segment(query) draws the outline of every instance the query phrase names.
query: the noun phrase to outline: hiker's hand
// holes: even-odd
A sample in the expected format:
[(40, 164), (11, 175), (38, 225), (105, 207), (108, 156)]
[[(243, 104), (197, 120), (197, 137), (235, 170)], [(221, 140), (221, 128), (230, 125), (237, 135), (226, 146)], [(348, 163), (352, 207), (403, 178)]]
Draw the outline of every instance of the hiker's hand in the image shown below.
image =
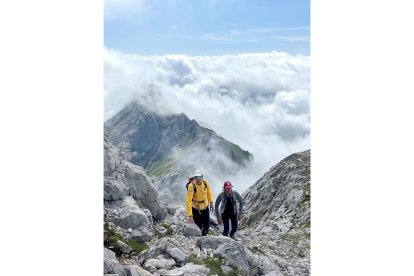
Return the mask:
[(210, 205), (210, 209), (211, 213), (214, 213), (214, 208), (211, 202)]
[(219, 225), (222, 225), (222, 219), (220, 218), (218, 218), (217, 221)]
[(191, 217), (190, 215), (188, 218), (188, 223), (191, 224), (194, 222), (193, 219), (192, 215)]
[(240, 214), (237, 215), (237, 220), (240, 221), (242, 217), (242, 215)]

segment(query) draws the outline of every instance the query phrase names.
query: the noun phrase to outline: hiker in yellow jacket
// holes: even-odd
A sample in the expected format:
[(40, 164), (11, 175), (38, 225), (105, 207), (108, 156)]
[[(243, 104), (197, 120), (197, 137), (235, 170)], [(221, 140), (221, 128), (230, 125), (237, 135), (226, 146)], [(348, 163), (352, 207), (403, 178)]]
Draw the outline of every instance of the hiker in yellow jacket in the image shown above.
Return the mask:
[(209, 204), (210, 206), (210, 210), (212, 213), (214, 212), (213, 201), (210, 184), (204, 178), (201, 170), (196, 170), (194, 173), (193, 180), (187, 184), (186, 209), (187, 209), (188, 221), (190, 224), (194, 222), (201, 229), (203, 237), (207, 235), (209, 230), (210, 225)]

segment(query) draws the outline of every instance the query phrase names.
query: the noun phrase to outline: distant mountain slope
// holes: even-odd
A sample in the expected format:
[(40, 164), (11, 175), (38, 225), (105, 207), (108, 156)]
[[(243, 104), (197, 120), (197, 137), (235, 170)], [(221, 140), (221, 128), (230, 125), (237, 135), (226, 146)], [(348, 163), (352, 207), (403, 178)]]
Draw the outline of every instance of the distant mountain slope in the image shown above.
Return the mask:
[[(136, 102), (132, 102), (105, 123), (105, 130), (111, 143), (118, 147), (122, 152), (125, 158), (132, 163), (144, 167), (148, 173), (155, 181), (160, 190), (161, 198), (168, 203), (176, 202), (183, 203), (185, 190), (184, 185), (195, 169), (202, 168), (206, 173), (206, 178), (220, 183), (229, 175), (234, 174), (253, 159), (253, 155), (247, 151), (217, 135), (214, 131), (200, 126), (195, 120), (191, 120), (184, 114), (171, 115), (163, 116), (150, 111)], [(174, 195), (170, 191), (174, 189)]]

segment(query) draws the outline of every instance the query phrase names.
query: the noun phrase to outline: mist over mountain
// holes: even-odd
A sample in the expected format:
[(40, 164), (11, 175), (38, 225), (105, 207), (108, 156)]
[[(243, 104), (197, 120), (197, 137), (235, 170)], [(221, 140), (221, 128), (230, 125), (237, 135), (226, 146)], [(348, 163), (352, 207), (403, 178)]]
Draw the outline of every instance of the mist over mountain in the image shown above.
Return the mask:
[(310, 148), (310, 57), (302, 55), (291, 55), (281, 52), (248, 53), (231, 55), (205, 56), (193, 56), (176, 54), (157, 56), (148, 56), (126, 53), (111, 49), (104, 49), (105, 95), (105, 120), (109, 119), (125, 107), (128, 102), (134, 99), (154, 113), (167, 115), (184, 113), (190, 120), (195, 120), (225, 139), (252, 153), (255, 157), (250, 168), (245, 169), (243, 175), (229, 179), (243, 191), (259, 178), (272, 166), (293, 152), (299, 152)]
[(184, 114), (162, 115), (152, 112), (134, 100), (112, 118), (105, 122), (105, 131), (111, 143), (119, 148), (124, 158), (132, 163), (143, 167), (154, 180), (159, 191), (160, 197), (165, 203), (172, 203), (185, 204), (185, 184), (195, 169), (202, 169), (205, 176), (211, 184), (215, 195), (221, 190), (222, 183), (233, 176), (239, 175), (242, 169), (248, 167), (253, 159), (253, 155), (234, 144), (220, 137), (212, 130), (200, 126), (195, 120), (191, 120)]

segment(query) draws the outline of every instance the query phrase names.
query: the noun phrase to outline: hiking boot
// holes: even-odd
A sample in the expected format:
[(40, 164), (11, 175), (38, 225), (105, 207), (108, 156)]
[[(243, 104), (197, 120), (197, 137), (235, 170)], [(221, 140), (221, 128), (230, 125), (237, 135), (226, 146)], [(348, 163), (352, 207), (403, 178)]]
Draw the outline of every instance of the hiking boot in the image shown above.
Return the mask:
[(208, 234), (208, 230), (203, 229), (202, 232), (202, 236), (206, 236)]
[(234, 240), (236, 240), (235, 236), (234, 238), (234, 233), (233, 235), (230, 235), (230, 238)]

